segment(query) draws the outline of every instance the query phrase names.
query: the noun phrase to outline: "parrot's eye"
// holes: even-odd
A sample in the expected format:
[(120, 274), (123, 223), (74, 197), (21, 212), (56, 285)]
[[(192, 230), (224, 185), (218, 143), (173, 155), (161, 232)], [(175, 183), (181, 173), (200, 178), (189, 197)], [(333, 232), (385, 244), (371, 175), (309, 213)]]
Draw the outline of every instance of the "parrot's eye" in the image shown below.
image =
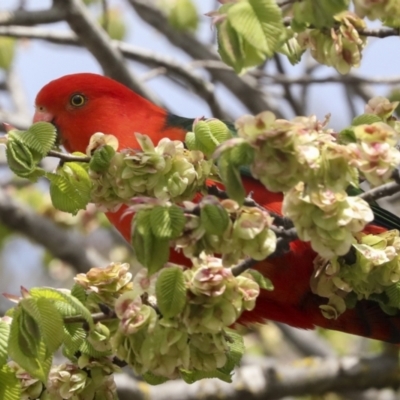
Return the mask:
[(83, 95), (79, 94), (75, 94), (71, 96), (70, 100), (70, 104), (75, 107), (80, 107), (84, 105), (86, 101), (86, 99)]

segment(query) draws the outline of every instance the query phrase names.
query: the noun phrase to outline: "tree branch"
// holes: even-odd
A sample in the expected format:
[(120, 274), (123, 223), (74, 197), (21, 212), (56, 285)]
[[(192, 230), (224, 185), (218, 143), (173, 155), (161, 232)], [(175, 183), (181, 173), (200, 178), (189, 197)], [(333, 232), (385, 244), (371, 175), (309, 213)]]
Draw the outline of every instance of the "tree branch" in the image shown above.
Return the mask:
[(198, 400), (200, 393), (202, 400), (215, 400), (215, 392), (222, 398), (229, 400), (245, 400), (280, 399), (287, 396), (321, 395), (330, 391), (338, 393), (373, 388), (398, 387), (400, 383), (400, 371), (397, 358), (388, 356), (379, 356), (371, 358), (345, 357), (341, 358), (330, 357), (325, 359), (313, 358), (307, 358), (301, 366), (299, 362), (294, 365), (282, 364), (270, 359), (264, 359), (257, 365), (244, 366), (237, 370), (233, 376), (233, 383), (227, 383), (213, 379), (202, 380), (189, 385), (181, 381), (171, 381), (157, 386), (153, 386), (118, 375), (116, 381), (122, 399), (134, 398), (138, 400)]
[(0, 11), (0, 25), (30, 25), (41, 24), (54, 23), (59, 22), (64, 20), (66, 16), (65, 10), (60, 7), (53, 7), (49, 9), (40, 10), (36, 11), (27, 11), (22, 9), (14, 11)]
[(47, 249), (56, 257), (70, 264), (79, 272), (86, 272), (91, 268), (96, 264), (89, 258), (86, 250), (83, 246), (84, 238), (76, 232), (70, 230), (66, 230), (61, 228), (50, 220), (33, 212), (24, 205), (12, 199), (5, 191), (0, 189), (0, 222), (12, 230), (23, 234), (33, 241), (43, 246)]

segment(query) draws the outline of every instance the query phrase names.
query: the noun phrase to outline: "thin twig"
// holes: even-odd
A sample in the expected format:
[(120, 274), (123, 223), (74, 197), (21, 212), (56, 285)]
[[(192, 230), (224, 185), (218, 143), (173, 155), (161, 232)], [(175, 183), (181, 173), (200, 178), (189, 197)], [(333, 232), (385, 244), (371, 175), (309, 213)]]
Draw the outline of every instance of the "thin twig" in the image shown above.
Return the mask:
[[(116, 319), (116, 314), (114, 313), (107, 314), (100, 312), (96, 313), (93, 313), (92, 316), (93, 320), (95, 323), (105, 321), (112, 320)], [(87, 321), (86, 320), (83, 316), (79, 315), (74, 315), (76, 316), (72, 316), (64, 317), (63, 319), (65, 324), (80, 323), (84, 323)]]
[(88, 163), (91, 161), (91, 157), (87, 156), (76, 156), (71, 154), (59, 152), (57, 151), (51, 150), (48, 152), (48, 156), (58, 158), (63, 161), (68, 162), (79, 162)]

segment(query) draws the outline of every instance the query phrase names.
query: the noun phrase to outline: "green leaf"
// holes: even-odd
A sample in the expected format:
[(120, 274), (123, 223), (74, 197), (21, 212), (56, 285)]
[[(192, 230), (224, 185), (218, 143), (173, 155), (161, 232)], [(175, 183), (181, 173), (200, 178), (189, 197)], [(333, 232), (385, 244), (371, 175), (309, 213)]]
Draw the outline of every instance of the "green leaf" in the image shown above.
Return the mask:
[(194, 125), (193, 132), (187, 132), (185, 142), (189, 150), (198, 150), (204, 153), (207, 157), (211, 157), (218, 145), (232, 137), (231, 131), (225, 123), (217, 119), (211, 119), (204, 121), (197, 121)]
[(156, 281), (156, 290), (157, 304), (164, 318), (173, 318), (182, 312), (186, 303), (186, 291), (184, 275), (182, 269), (178, 267), (170, 267), (161, 271), (161, 272)]
[(387, 295), (388, 299), (389, 300), (387, 305), (393, 307), (400, 308), (400, 283), (396, 283), (386, 288), (385, 293)]
[(25, 324), (25, 318), (32, 318), (20, 307), (16, 307), (11, 325), (8, 345), (9, 355), (19, 366), (26, 370), (29, 374), (45, 383), (52, 364), (52, 356), (48, 357), (45, 344), (42, 339), (38, 342), (31, 339), (28, 335)]
[(55, 127), (51, 123), (45, 122), (38, 122), (33, 124), (29, 129), (20, 136), (24, 144), (32, 150), (34, 150), (39, 153), (44, 158), (53, 147), (56, 141), (57, 136), (57, 132)]
[(261, 52), (267, 57), (272, 57), (274, 53), (277, 49), (284, 29), (281, 10), (274, 0), (246, 0), (235, 3), (227, 12), (228, 19), (232, 26), (239, 35), (253, 47)]
[(37, 324), (47, 350), (47, 355), (53, 354), (61, 345), (63, 338), (63, 320), (61, 315), (51, 300), (44, 298), (24, 298), (20, 303), (23, 309), (27, 311)]
[(242, 73), (245, 68), (252, 67), (260, 64), (268, 57), (272, 57), (274, 53), (278, 50), (285, 35), (285, 29), (280, 8), (277, 5), (275, 0), (244, 0), (231, 4), (227, 4), (221, 7), (219, 11), (221, 15), (226, 14), (227, 17), (217, 24), (218, 34), (218, 50), (223, 61), (234, 68), (237, 73)]
[(241, 176), (239, 169), (233, 166), (229, 159), (229, 156), (226, 151), (218, 160), (218, 166), (221, 177), (226, 189), (227, 193), (229, 197), (237, 202), (241, 205), (245, 199), (246, 193), (242, 183)]
[(63, 355), (72, 360), (73, 360), (77, 352), (80, 348), (83, 343), (86, 339), (87, 333), (82, 327), (82, 323), (75, 323), (73, 324), (68, 324), (63, 326), (64, 333), (63, 342), (64, 345), (63, 350)]
[(22, 309), (18, 320), (19, 326), (19, 335), (18, 340), (20, 344), (21, 349), (25, 355), (33, 358), (37, 357), (39, 352), (40, 336), (40, 331), (38, 326), (36, 322), (29, 313)]
[(185, 225), (186, 220), (182, 209), (176, 205), (169, 206), (155, 206), (151, 211), (150, 218), (151, 228), (152, 232), (156, 238), (161, 239), (175, 239), (181, 235)]
[[(94, 327), (93, 319), (90, 311), (75, 297), (73, 295), (66, 292), (62, 292), (56, 289), (45, 287), (47, 288), (33, 288), (29, 291), (31, 296), (35, 298), (43, 298), (54, 301), (54, 305), (64, 318), (66, 316), (76, 315), (80, 315), (88, 324), (90, 328)], [(70, 313), (72, 309), (75, 313)], [(68, 308), (65, 307), (66, 304)]]
[(253, 278), (260, 287), (262, 289), (270, 291), (274, 290), (274, 288), (273, 284), (270, 279), (269, 279), (263, 275), (258, 271), (253, 269), (249, 269), (247, 272), (251, 274)]
[(21, 385), (20, 380), (16, 377), (15, 373), (11, 368), (4, 364), (0, 369), (0, 399), (5, 400), (21, 400)]
[(8, 139), (6, 151), (7, 161), (10, 168), (16, 175), (25, 178), (32, 174), (35, 170), (37, 166), (31, 151), (29, 149), (23, 142), (15, 131), (8, 134)]
[(194, 126), (195, 144), (195, 149), (200, 151), (209, 157), (213, 153), (215, 149), (218, 144), (218, 142), (213, 136), (209, 125), (207, 121), (198, 121)]
[(108, 170), (111, 161), (116, 152), (115, 151), (113, 147), (108, 145), (105, 145), (96, 150), (92, 156), (91, 161), (90, 159), (89, 167), (92, 171), (99, 172), (103, 172), (107, 170)]
[(0, 321), (0, 367), (1, 367), (7, 362), (8, 356), (7, 343), (8, 343), (10, 328), (10, 324), (7, 323), (3, 321)]
[(354, 126), (356, 126), (366, 124), (372, 124), (376, 122), (381, 122), (382, 120), (383, 119), (374, 114), (363, 114), (354, 118), (351, 125)]
[(339, 133), (339, 143), (342, 144), (356, 143), (356, 137), (354, 133), (354, 130), (350, 128), (346, 128)]
[(281, 46), (278, 51), (286, 56), (291, 64), (294, 65), (298, 64), (301, 60), (302, 56), (304, 53), (306, 49), (300, 45), (296, 37), (291, 37), (293, 33), (292, 31), (287, 30), (289, 37)]
[(199, 371), (195, 370), (193, 371), (189, 371), (181, 369), (180, 371), (180, 375), (181, 377), (186, 383), (191, 384), (197, 381), (205, 379), (209, 379), (216, 378), (223, 381), (228, 383), (232, 383), (232, 380), (230, 375), (224, 373), (217, 369), (213, 371)]
[(118, 40), (124, 40), (127, 30), (126, 25), (124, 20), (124, 16), (121, 11), (117, 8), (112, 8), (107, 10), (106, 15), (104, 12), (99, 18), (99, 23), (107, 32), (111, 39)]
[(293, 5), (293, 12), (294, 20), (298, 23), (303, 23), (311, 25), (316, 28), (330, 28), (335, 23), (334, 15), (348, 9), (349, 4), (349, 0), (325, 0), (321, 1), (315, 0), (303, 0), (300, 2), (295, 2)]
[(0, 36), (0, 68), (7, 71), (11, 68), (14, 57), (16, 44), (16, 40), (14, 38), (8, 37)]
[(244, 343), (242, 335), (238, 334), (238, 333), (231, 329), (226, 329), (226, 333), (229, 337), (229, 340), (227, 340), (229, 348), (227, 355), (227, 361), (223, 368), (218, 369), (223, 373), (227, 375), (231, 375), (235, 367), (240, 365), (240, 362), (243, 356), (245, 349)]
[(47, 173), (46, 176), (50, 182), (50, 194), (54, 207), (60, 210), (74, 214), (76, 214), (80, 209), (85, 209), (90, 200), (90, 195), (92, 184), (87, 171), (80, 163), (71, 162), (69, 163), (65, 163), (62, 167), (58, 169), (56, 174), (52, 173)]
[(199, 19), (196, 7), (192, 0), (176, 0), (169, 14), (169, 22), (175, 29), (184, 31), (185, 30), (196, 31), (198, 26)]
[(142, 376), (145, 382), (151, 385), (158, 385), (164, 383), (168, 381), (168, 378), (167, 378), (160, 376), (155, 375), (149, 372)]
[(236, 32), (232, 27), (229, 21), (226, 19), (217, 25), (218, 31), (217, 40), (218, 38), (218, 51), (223, 61), (234, 69), (236, 73), (241, 73), (244, 67), (245, 61), (244, 63), (245, 55), (243, 52), (242, 46), (242, 42)]
[(76, 298), (83, 304), (85, 303), (87, 295), (85, 289), (80, 285), (75, 283), (72, 287), (71, 290), (71, 295)]
[(202, 226), (208, 234), (215, 235), (221, 235), (225, 232), (229, 225), (229, 216), (227, 212), (221, 205), (206, 204), (201, 207), (200, 214), (200, 219)]
[(132, 245), (135, 251), (136, 257), (139, 262), (148, 269), (150, 275), (161, 269), (166, 262), (168, 262), (169, 256), (169, 240), (165, 239), (158, 239), (153, 233), (151, 227), (151, 210), (143, 210), (136, 213), (133, 220)]

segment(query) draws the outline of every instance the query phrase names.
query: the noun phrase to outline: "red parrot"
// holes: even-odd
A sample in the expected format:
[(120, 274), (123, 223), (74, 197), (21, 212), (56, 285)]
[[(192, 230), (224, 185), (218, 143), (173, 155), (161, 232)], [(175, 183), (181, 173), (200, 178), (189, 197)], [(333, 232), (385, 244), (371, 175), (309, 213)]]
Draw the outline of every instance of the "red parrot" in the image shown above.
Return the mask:
[[(34, 121), (47, 121), (53, 123), (57, 129), (60, 142), (69, 152), (85, 152), (91, 136), (96, 132), (115, 135), (118, 139), (120, 149), (139, 147), (133, 132), (145, 133), (156, 143), (165, 136), (173, 140), (184, 141), (186, 133), (192, 127), (193, 119), (178, 117), (151, 103), (123, 85), (109, 78), (90, 73), (81, 73), (64, 76), (51, 82), (42, 88), (36, 97)], [(376, 302), (364, 300), (358, 302), (355, 308), (347, 310), (336, 319), (327, 319), (321, 313), (319, 306), (326, 303), (326, 299), (312, 293), (310, 289), (310, 278), (313, 272), (313, 261), (316, 255), (308, 243), (297, 240), (290, 243), (290, 252), (284, 255), (259, 262), (256, 268), (273, 282), (275, 290), (271, 291), (262, 290), (254, 310), (243, 314), (240, 322), (261, 322), (269, 319), (305, 329), (313, 329), (317, 326), (394, 343), (400, 343), (400, 315), (391, 316), (384, 313)], [(250, 177), (243, 177), (246, 193), (252, 193), (254, 200), (270, 211), (281, 213), (282, 194), (269, 192), (262, 184)], [(115, 213), (107, 213), (107, 217), (129, 242), (131, 218), (121, 218), (124, 208)], [(399, 219), (386, 211), (380, 210), (384, 220), (382, 226), (370, 225), (367, 229), (376, 233), (395, 227)], [(178, 263), (189, 264), (182, 254), (172, 251), (170, 260)]]

